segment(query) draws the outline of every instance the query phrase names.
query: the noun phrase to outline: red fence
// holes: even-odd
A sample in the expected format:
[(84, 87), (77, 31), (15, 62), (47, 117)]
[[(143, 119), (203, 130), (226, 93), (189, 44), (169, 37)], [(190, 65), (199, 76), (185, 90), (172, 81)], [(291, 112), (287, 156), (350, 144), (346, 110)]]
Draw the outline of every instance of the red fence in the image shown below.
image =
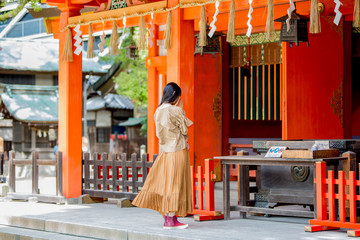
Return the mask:
[[(238, 155), (238, 153), (235, 149), (239, 149), (244, 150), (242, 149), (252, 150), (253, 148), (253, 144), (238, 144), (230, 143), (229, 146), (229, 155)], [(230, 181), (237, 181), (238, 179), (238, 166), (234, 164), (232, 164), (230, 168)], [(251, 178), (255, 178), (256, 176), (256, 169), (255, 171), (251, 170), (250, 172), (250, 176)]]
[[(191, 165), (191, 174), (193, 194), (193, 210), (192, 214), (197, 214), (194, 217), (195, 220), (200, 221), (208, 220), (223, 219), (224, 217), (221, 211), (215, 211), (214, 196), (214, 184), (213, 179), (217, 178), (213, 174), (214, 168), (214, 164), (212, 159), (205, 159), (205, 171), (202, 170), (204, 169), (200, 166), (197, 167), (197, 172), (195, 172), (195, 168)], [(204, 205), (204, 199), (205, 201), (205, 208)], [(197, 208), (195, 207), (197, 202)], [(205, 199), (203, 198), (205, 194)]]
[[(355, 229), (359, 230), (350, 230), (347, 232), (348, 236), (360, 236), (360, 223), (357, 223), (356, 201), (360, 201), (360, 195), (357, 195), (356, 189), (360, 187), (360, 180), (356, 180), (356, 171), (349, 171), (349, 176), (346, 180), (344, 171), (335, 172), (331, 170), (326, 172), (326, 162), (318, 162), (316, 165), (316, 179), (314, 180), (316, 184), (316, 195), (317, 201), (316, 208), (317, 218), (309, 221), (309, 223), (314, 225), (304, 227), (306, 231), (312, 232), (342, 228)], [(333, 176), (338, 173), (337, 179)]]
[[(89, 153), (83, 153), (83, 166), (84, 170), (83, 183), (83, 194), (88, 194), (92, 197), (107, 198), (121, 198), (125, 197), (130, 199), (134, 199), (138, 192), (138, 188), (143, 186), (149, 170), (152, 166), (153, 162), (149, 162), (148, 155), (144, 153), (139, 160), (134, 152), (131, 156), (131, 160), (127, 159), (127, 154), (112, 154), (110, 158), (107, 153), (100, 154), (94, 153), (91, 160)], [(219, 211), (215, 211), (214, 200), (214, 182), (211, 180), (217, 177), (213, 174), (214, 168), (214, 164), (212, 159), (205, 159), (205, 169), (198, 165), (196, 173), (193, 166), (190, 167), (191, 173), (193, 196), (194, 219), (199, 221), (219, 219), (223, 219), (223, 214)], [(152, 156), (155, 162), (157, 155)]]

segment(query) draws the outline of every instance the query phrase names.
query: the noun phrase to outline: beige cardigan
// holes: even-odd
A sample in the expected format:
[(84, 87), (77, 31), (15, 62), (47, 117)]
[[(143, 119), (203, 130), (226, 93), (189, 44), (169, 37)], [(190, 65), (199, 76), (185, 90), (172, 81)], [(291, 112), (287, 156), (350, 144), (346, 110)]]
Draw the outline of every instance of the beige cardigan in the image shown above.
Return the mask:
[(182, 150), (187, 148), (188, 142), (188, 127), (194, 123), (185, 116), (185, 111), (180, 107), (172, 105), (168, 103), (164, 103), (158, 107), (154, 115), (156, 128), (156, 134), (159, 139), (159, 143), (160, 147), (159, 152), (174, 152)]

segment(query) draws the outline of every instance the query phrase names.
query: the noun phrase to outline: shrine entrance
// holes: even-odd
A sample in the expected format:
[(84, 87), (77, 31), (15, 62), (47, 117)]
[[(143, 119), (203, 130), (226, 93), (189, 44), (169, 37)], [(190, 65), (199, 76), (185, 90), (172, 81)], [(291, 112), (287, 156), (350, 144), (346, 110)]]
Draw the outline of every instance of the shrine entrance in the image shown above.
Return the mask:
[(230, 72), (229, 76), (230, 116), (229, 123), (230, 133), (229, 138), (281, 138), (281, 126), (282, 78), (281, 45), (278, 44), (279, 32), (276, 32), (275, 38), (271, 41), (266, 41), (264, 33), (255, 34), (249, 39), (245, 36), (237, 36), (231, 48), (231, 61), (229, 66)]

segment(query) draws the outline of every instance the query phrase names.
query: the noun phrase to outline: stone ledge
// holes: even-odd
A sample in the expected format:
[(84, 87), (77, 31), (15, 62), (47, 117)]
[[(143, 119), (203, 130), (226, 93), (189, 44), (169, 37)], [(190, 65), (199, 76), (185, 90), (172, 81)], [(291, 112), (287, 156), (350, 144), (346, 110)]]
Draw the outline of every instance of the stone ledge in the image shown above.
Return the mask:
[[(76, 224), (57, 221), (50, 221), (31, 218), (15, 216), (6, 216), (4, 217), (0, 217), (0, 225), (5, 225), (11, 227), (25, 228), (29, 230), (38, 231), (42, 231), (43, 233), (60, 234), (65, 234), (85, 238), (93, 238), (113, 240), (129, 240), (146, 239), (167, 240), (174, 239), (179, 240), (185, 238), (175, 238), (159, 234), (150, 233), (133, 231), (129, 231), (125, 229), (116, 229)], [(23, 236), (15, 239), (23, 240), (34, 239)], [(35, 238), (40, 240), (45, 239), (53, 239), (51, 238)], [(7, 238), (1, 238), (1, 227), (0, 229), (0, 239), (9, 239)], [(20, 234), (15, 236), (21, 236)]]

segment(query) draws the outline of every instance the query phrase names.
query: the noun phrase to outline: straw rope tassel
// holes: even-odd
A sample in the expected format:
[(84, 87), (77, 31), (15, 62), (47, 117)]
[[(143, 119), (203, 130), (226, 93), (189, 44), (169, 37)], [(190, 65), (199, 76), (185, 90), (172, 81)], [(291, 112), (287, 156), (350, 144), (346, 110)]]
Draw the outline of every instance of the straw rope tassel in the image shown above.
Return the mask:
[(118, 54), (118, 50), (117, 43), (118, 45), (118, 40), (119, 36), (118, 38), (117, 24), (115, 20), (113, 20), (112, 32), (110, 40), (110, 55), (116, 55)]
[(91, 22), (89, 25), (89, 32), (88, 43), (87, 54), (87, 58), (93, 58), (94, 56), (94, 47), (93, 30)]
[(199, 25), (200, 30), (199, 35), (199, 46), (201, 47), (206, 46), (207, 43), (206, 42), (207, 37), (206, 30), (206, 23), (205, 8), (203, 4), (201, 7), (201, 15)]
[(165, 49), (167, 49), (171, 48), (171, 21), (172, 23), (171, 11), (168, 11), (167, 21), (166, 26), (166, 32), (165, 45)]
[(353, 23), (353, 27), (359, 28), (360, 26), (360, 0), (355, 0), (354, 7)]
[(274, 32), (274, 7), (273, 0), (268, 0), (268, 7), (267, 18), (265, 31), (266, 33), (266, 37), (268, 40), (272, 39)]
[(145, 20), (143, 16), (141, 16), (140, 19), (140, 35), (139, 44), (140, 50), (145, 50), (146, 46), (146, 33)]
[(65, 44), (64, 47), (62, 55), (62, 60), (66, 62), (70, 62), (73, 61), (72, 41), (72, 35), (71, 30), (72, 29), (68, 28), (66, 34)]
[(321, 32), (320, 15), (318, 8), (318, 0), (311, 0), (310, 20), (310, 23), (309, 32), (314, 34), (319, 33)]
[(228, 28), (227, 37), (226, 41), (230, 43), (235, 41), (235, 4), (234, 0), (231, 1), (229, 17)]

